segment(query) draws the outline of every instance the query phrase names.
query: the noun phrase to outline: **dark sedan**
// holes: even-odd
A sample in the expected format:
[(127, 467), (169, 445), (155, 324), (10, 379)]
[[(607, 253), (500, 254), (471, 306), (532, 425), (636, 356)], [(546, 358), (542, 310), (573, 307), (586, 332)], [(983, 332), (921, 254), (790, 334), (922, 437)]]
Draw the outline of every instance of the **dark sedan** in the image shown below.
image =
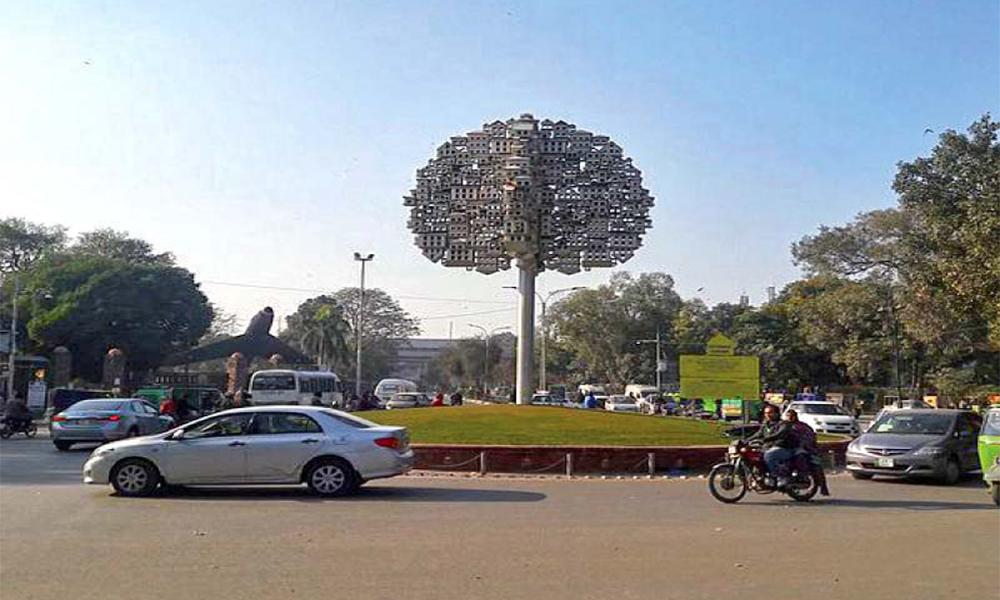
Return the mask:
[(874, 476), (907, 477), (931, 477), (948, 484), (956, 483), (964, 473), (977, 470), (977, 440), (979, 424), (978, 416), (970, 411), (924, 409), (884, 411), (866, 432), (852, 442), (847, 448), (847, 469), (856, 479), (869, 479)]

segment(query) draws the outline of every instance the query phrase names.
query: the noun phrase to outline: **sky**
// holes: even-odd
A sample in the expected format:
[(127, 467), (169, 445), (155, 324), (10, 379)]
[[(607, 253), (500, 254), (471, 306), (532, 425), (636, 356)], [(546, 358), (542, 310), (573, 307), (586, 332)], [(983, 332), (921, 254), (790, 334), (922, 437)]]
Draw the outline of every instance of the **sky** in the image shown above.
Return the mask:
[[(515, 269), (488, 276), (431, 263), (415, 248), (401, 199), (414, 185), (414, 173), (446, 138), (527, 112), (610, 136), (633, 158), (656, 202), (643, 248), (619, 270), (670, 272), (682, 296), (735, 303), (742, 292), (761, 303), (768, 285), (780, 288), (801, 274), (790, 258), (789, 245), (821, 226), (844, 223), (860, 212), (894, 205), (891, 183), (898, 162), (928, 154), (941, 130), (964, 129), (984, 112), (1000, 115), (1000, 1), (677, 2), (281, 1), (60, 2), (5, 2), (0, 7), (0, 214), (67, 226), (72, 234), (108, 226), (148, 240), (194, 273), (211, 302), (245, 322), (264, 305), (272, 305), (281, 319), (315, 293), (358, 284), (354, 251), (375, 253), (366, 282), (393, 294), (421, 323), (423, 337), (472, 336), (471, 322), (489, 328), (515, 325)], [(603, 284), (613, 270), (597, 269), (572, 276), (542, 273), (538, 291)]]

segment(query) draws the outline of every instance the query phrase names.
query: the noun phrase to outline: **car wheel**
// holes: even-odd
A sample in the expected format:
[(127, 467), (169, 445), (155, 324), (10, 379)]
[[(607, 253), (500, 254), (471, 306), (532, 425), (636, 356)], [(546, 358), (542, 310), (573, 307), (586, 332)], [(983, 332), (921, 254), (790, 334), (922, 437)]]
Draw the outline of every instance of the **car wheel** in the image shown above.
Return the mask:
[(946, 464), (943, 476), (942, 477), (942, 482), (946, 485), (953, 485), (958, 482), (962, 474), (961, 469), (957, 461), (953, 458), (950, 458)]
[(137, 428), (133, 427), (128, 430), (126, 434), (126, 438), (138, 437), (139, 436), (139, 432)]
[(358, 489), (359, 481), (354, 469), (344, 460), (337, 458), (327, 458), (315, 462), (309, 469), (305, 478), (308, 487), (315, 493), (321, 496), (332, 497), (350, 495)]
[(996, 506), (1000, 507), (1000, 483), (993, 483), (991, 486), (991, 490), (992, 498)]
[(65, 441), (57, 441), (59, 440), (53, 442), (58, 451), (68, 451), (72, 447), (73, 443)]
[(871, 474), (856, 472), (851, 472), (852, 477), (857, 480), (868, 480), (872, 479), (873, 475)]
[(140, 459), (126, 459), (115, 465), (110, 474), (111, 484), (119, 495), (130, 497), (148, 496), (155, 491), (160, 481), (160, 477), (156, 467), (147, 461)]

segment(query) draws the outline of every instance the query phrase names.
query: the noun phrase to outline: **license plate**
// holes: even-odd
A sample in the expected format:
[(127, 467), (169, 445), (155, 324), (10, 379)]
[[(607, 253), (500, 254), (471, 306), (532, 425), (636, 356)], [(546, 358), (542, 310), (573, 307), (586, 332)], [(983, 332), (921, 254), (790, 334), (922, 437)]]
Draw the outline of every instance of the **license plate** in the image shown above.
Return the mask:
[(894, 459), (892, 458), (881, 457), (877, 459), (877, 466), (884, 468), (890, 468), (894, 467)]

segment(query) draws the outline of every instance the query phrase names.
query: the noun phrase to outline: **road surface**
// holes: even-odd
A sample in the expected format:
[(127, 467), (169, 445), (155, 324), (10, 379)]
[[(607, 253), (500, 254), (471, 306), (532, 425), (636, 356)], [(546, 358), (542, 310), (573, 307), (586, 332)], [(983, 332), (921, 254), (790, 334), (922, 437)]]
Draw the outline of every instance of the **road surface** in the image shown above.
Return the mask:
[(831, 478), (834, 498), (801, 505), (775, 496), (751, 496), (739, 505), (727, 506), (710, 499), (704, 480), (598, 480), (408, 477), (368, 484), (356, 498), (322, 501), (297, 488), (200, 488), (147, 499), (118, 498), (108, 488), (79, 485), (79, 470), (89, 450), (59, 453), (44, 439), (0, 442), (0, 598), (6, 600), (51, 599), (267, 598), (468, 599), (779, 599), (839, 598), (983, 600), (1000, 596), (1000, 515), (975, 479), (955, 487)]

